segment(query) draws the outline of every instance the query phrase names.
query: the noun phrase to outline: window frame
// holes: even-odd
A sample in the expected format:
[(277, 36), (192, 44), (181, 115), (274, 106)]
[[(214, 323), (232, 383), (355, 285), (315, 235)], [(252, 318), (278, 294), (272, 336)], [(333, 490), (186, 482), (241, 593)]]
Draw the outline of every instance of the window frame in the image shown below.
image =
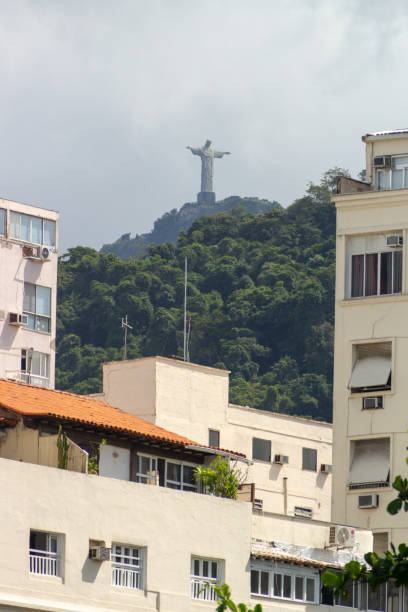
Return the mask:
[[(252, 562), (250, 569), (250, 595), (257, 597), (266, 597), (269, 599), (275, 599), (288, 601), (301, 602), (308, 604), (320, 604), (320, 579), (319, 572), (314, 569), (308, 569), (298, 566), (294, 567), (281, 564), (272, 566), (262, 563)], [(268, 593), (261, 592), (262, 585), (261, 578), (261, 573), (268, 574)], [(302, 598), (296, 597), (297, 593), (297, 580), (302, 579)], [(308, 598), (308, 580), (313, 581), (313, 600)], [(258, 587), (258, 591), (253, 591), (253, 573), (258, 572), (258, 577), (257, 581)], [(290, 596), (284, 596), (287, 592), (288, 582), (290, 585)]]
[[(317, 449), (308, 447), (302, 447), (302, 470), (307, 471), (313, 472), (317, 472)], [(305, 451), (313, 451), (315, 460), (314, 462), (315, 468), (305, 467), (306, 460), (305, 462)]]
[[(55, 248), (56, 246), (56, 222), (55, 220), (28, 214), (18, 211), (10, 210), (10, 219), (8, 237), (12, 239), (27, 243)], [(33, 239), (33, 219), (41, 221), (41, 243)], [(22, 238), (21, 235), (22, 217), (29, 219), (29, 238)], [(44, 240), (46, 234), (45, 225), (48, 223), (52, 224), (52, 240), (50, 245)], [(11, 229), (15, 222), (11, 220), (13, 215), (19, 215), (18, 228), (18, 236), (12, 234), (12, 229)]]
[[(407, 165), (400, 168), (395, 168), (393, 165), (394, 160), (397, 160), (401, 158), (408, 158), (408, 154), (400, 154), (398, 155), (391, 155), (391, 166), (388, 168), (374, 168), (375, 172), (375, 190), (378, 191), (399, 190), (408, 188), (408, 160)], [(393, 187), (392, 182), (393, 175), (393, 171), (403, 171), (403, 187)], [(388, 176), (388, 187), (381, 187), (380, 184), (381, 184), (380, 177), (381, 175)]]
[[(381, 297), (393, 295), (402, 295), (403, 271), (404, 266), (403, 259), (403, 246), (397, 248), (391, 249), (370, 250), (357, 253), (351, 253), (349, 257), (350, 275), (349, 298), (353, 300), (371, 297)], [(377, 256), (376, 273), (376, 291), (373, 293), (367, 293), (367, 257)], [(362, 292), (358, 294), (353, 295), (354, 266), (353, 262), (356, 257), (363, 257)], [(382, 266), (383, 256), (391, 255), (391, 291), (382, 291)], [(397, 272), (399, 273), (400, 285), (396, 291), (395, 286)], [(400, 259), (397, 270), (397, 265), (395, 262), (397, 255)]]
[[(219, 448), (220, 446), (220, 430), (209, 428), (208, 431), (208, 444), (210, 447), (214, 447)], [(214, 437), (214, 433), (217, 440), (217, 442), (216, 444), (212, 444), (211, 436), (213, 435)]]
[[(190, 572), (190, 595), (191, 599), (203, 601), (216, 601), (216, 593), (213, 585), (221, 585), (223, 581), (224, 567), (224, 561), (219, 559), (191, 555)], [(213, 566), (215, 563), (216, 569), (216, 576), (205, 575), (204, 568), (206, 562), (210, 567), (210, 571), (206, 572), (213, 574)], [(198, 563), (199, 573), (195, 572)]]
[[(197, 465), (189, 462), (173, 460), (169, 459), (165, 459), (164, 487), (173, 489), (193, 492), (197, 492), (198, 488), (197, 482), (193, 485), (184, 482), (184, 468), (186, 467), (196, 469)], [(168, 478), (168, 465), (171, 464), (180, 466), (180, 481)], [(169, 486), (169, 483), (176, 485), (180, 484), (180, 487), (174, 486)]]
[[(391, 478), (391, 471), (392, 443), (390, 436), (380, 436), (382, 435), (368, 438), (359, 438), (350, 440), (349, 449), (349, 462), (347, 482), (348, 490), (362, 490), (382, 488), (380, 489), (390, 488)], [(371, 441), (373, 445), (374, 445), (380, 441), (388, 442), (388, 477), (384, 480), (369, 480), (358, 482), (350, 482), (352, 475), (352, 469), (355, 459), (356, 447), (360, 442), (360, 446), (369, 445)]]
[[(0, 207), (0, 236), (5, 237), (6, 237), (7, 233), (7, 209)], [(3, 222), (2, 219), (1, 219), (3, 216)]]
[[(395, 375), (395, 367), (394, 358), (395, 352), (394, 339), (381, 338), (380, 340), (376, 339), (372, 341), (363, 341), (353, 342), (351, 346), (352, 354), (352, 366), (347, 385), (350, 398), (356, 398), (371, 396), (374, 394), (383, 396), (392, 394), (394, 393)], [(385, 345), (389, 345), (390, 349), (390, 371), (389, 384), (382, 385), (376, 384), (372, 386), (358, 387), (352, 387), (351, 384), (354, 370), (359, 359), (358, 352), (366, 347), (374, 346), (372, 345), (384, 345), (383, 352), (385, 356)], [(364, 359), (364, 357), (360, 357), (360, 359)], [(380, 355), (381, 351), (377, 353)]]
[[(132, 590), (143, 590), (146, 582), (145, 571), (146, 566), (145, 557), (146, 559), (145, 547), (129, 544), (125, 544), (117, 542), (111, 542), (111, 586), (115, 588), (122, 588)], [(129, 554), (126, 554), (126, 550), (129, 550)], [(130, 562), (135, 560), (137, 563)], [(120, 548), (120, 551), (114, 550)], [(137, 554), (134, 554), (136, 550)]]
[[(45, 576), (49, 578), (62, 578), (62, 567), (63, 537), (61, 534), (35, 529), (30, 529), (29, 534), (29, 545), (28, 549), (29, 565), (29, 572), (30, 576)], [(31, 546), (32, 538), (33, 534), (40, 534), (45, 536), (46, 540), (46, 544), (45, 549), (37, 548)], [(55, 542), (55, 550), (52, 550), (53, 546), (53, 542)]]
[[(272, 443), (270, 439), (259, 438), (257, 437), (252, 437), (252, 459), (256, 461), (260, 461), (266, 463), (271, 463), (272, 459)], [(265, 448), (269, 449), (269, 452), (266, 452), (265, 455), (270, 457), (268, 458), (260, 457), (256, 457), (255, 454), (255, 441), (264, 443), (264, 450)]]
[[(194, 485), (184, 482), (184, 468), (186, 467), (195, 469), (197, 468), (197, 464), (184, 461), (180, 461), (152, 455), (144, 453), (137, 453), (136, 456), (135, 477), (135, 481), (142, 484), (148, 484), (162, 486), (176, 490), (180, 490), (194, 492), (198, 492), (198, 484), (196, 481)], [(180, 480), (174, 480), (168, 477), (168, 464), (174, 464), (180, 467)], [(141, 472), (139, 468), (143, 458), (145, 459), (149, 459), (149, 470), (150, 474)], [(164, 462), (163, 485), (160, 485), (159, 464), (159, 458)], [(169, 484), (179, 485), (181, 486), (169, 486)], [(146, 478), (146, 481), (141, 479)]]
[[(21, 360), (20, 381), (26, 383), (45, 387), (49, 387), (50, 379), (50, 367), (51, 363), (50, 354), (37, 351), (33, 351), (29, 348), (21, 348)], [(40, 355), (40, 374), (32, 372), (32, 366), (34, 354)], [(43, 365), (42, 360), (45, 357), (46, 368), (45, 368), (47, 376), (43, 376), (41, 373)], [(27, 363), (28, 359), (30, 362), (29, 368), (27, 370)], [(26, 368), (23, 370), (23, 363), (25, 363)]]
[[(42, 285), (38, 285), (34, 283), (24, 282), (23, 312), (23, 314), (26, 314), (28, 318), (27, 325), (24, 325), (24, 328), (33, 331), (45, 334), (51, 334), (52, 312), (52, 288)], [(45, 289), (49, 290), (49, 310), (50, 314), (48, 315), (41, 314), (37, 312), (37, 292), (41, 289)], [(35, 294), (34, 298), (35, 302), (35, 312), (25, 309), (26, 304), (24, 304), (25, 299), (26, 295), (26, 287), (28, 285), (35, 288)], [(40, 329), (39, 323), (43, 320), (47, 321), (48, 330)], [(31, 321), (33, 321), (33, 327), (29, 326)]]

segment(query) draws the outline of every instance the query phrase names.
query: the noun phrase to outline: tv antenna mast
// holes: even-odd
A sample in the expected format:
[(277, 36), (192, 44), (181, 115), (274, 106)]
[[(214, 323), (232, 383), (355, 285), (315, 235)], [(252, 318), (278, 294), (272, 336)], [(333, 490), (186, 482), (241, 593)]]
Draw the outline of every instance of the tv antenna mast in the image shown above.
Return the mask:
[(125, 318), (121, 318), (121, 326), (123, 330), (124, 328), (124, 345), (123, 360), (127, 360), (127, 334), (128, 330), (132, 330), (133, 328), (128, 322), (128, 316), (126, 313)]

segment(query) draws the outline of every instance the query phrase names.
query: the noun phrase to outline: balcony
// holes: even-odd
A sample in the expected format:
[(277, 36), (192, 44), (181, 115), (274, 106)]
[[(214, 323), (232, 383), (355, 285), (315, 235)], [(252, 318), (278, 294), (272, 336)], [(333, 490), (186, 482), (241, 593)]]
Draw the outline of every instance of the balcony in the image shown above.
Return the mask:
[(34, 549), (29, 549), (29, 558), (30, 574), (45, 576), (53, 576), (57, 577), (61, 575), (60, 568), (60, 555), (56, 552), (45, 551)]

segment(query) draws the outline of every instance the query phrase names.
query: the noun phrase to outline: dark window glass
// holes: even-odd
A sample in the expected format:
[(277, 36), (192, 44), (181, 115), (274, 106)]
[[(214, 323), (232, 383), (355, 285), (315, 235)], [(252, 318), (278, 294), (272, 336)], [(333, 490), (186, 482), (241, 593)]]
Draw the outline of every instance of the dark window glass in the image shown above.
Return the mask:
[(0, 235), (5, 235), (6, 233), (6, 210), (1, 208), (0, 209)]
[(315, 589), (315, 582), (313, 578), (307, 578), (306, 581), (306, 601), (311, 602), (313, 602), (315, 597), (314, 593)]
[(291, 598), (291, 576), (287, 575), (284, 575), (283, 588), (283, 597), (287, 598)]
[(398, 251), (393, 254), (394, 259), (393, 272), (393, 293), (400, 293), (402, 290), (402, 251)]
[(30, 549), (40, 550), (45, 551), (47, 550), (47, 533), (43, 532), (39, 532), (31, 531), (30, 534)]
[(220, 443), (220, 432), (217, 430), (209, 429), (209, 446), (212, 446), (219, 447)]
[(360, 297), (364, 295), (364, 255), (352, 255), (352, 278), (351, 297)]
[(280, 597), (282, 596), (282, 575), (280, 574), (274, 574), (274, 595)]
[(365, 295), (368, 296), (377, 295), (377, 291), (378, 261), (378, 254), (367, 254), (366, 257), (366, 263), (365, 286)]
[(317, 471), (317, 449), (303, 448), (302, 451), (302, 469), (304, 470)]
[(195, 576), (199, 576), (200, 574), (200, 565), (199, 560), (194, 560), (194, 574)]
[(209, 577), (208, 568), (208, 561), (203, 561), (203, 571), (202, 575), (205, 577)]
[(211, 574), (212, 578), (217, 578), (217, 564), (216, 562), (212, 562), (211, 565)]
[(381, 259), (380, 282), (380, 294), (392, 294), (392, 263), (393, 255), (390, 251), (385, 253), (381, 253)]
[(302, 600), (303, 600), (303, 577), (296, 576), (295, 581), (295, 599)]
[(253, 438), (252, 458), (255, 459), (270, 462), (271, 460), (271, 441), (257, 438)]
[(333, 606), (334, 604), (333, 589), (329, 587), (323, 586), (322, 585), (321, 594), (321, 603), (325, 605)]
[(264, 595), (269, 595), (269, 573), (267, 572), (261, 572), (261, 594)]
[(251, 593), (258, 593), (258, 588), (259, 572), (256, 570), (251, 570)]

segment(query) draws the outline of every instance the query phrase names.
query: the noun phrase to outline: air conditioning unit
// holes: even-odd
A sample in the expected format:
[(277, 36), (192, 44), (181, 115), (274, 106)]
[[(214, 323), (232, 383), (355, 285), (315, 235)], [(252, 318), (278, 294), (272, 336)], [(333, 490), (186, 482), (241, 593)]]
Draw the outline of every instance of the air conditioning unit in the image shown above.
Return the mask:
[(294, 507), (294, 516), (306, 518), (311, 519), (313, 514), (313, 512), (312, 508), (298, 507)]
[(391, 166), (391, 156), (387, 155), (388, 156), (375, 156), (373, 160), (373, 164), (374, 168), (390, 168)]
[(329, 545), (333, 546), (344, 547), (353, 547), (355, 539), (355, 531), (352, 527), (338, 525), (330, 526), (329, 539)]
[(321, 472), (325, 474), (331, 474), (332, 472), (332, 465), (330, 464), (321, 464), (320, 469)]
[(41, 247), (39, 246), (35, 246), (27, 244), (24, 244), (22, 248), (23, 257), (31, 259), (41, 260)]
[(403, 236), (401, 235), (396, 234), (386, 235), (386, 246), (389, 247), (395, 248), (402, 247), (403, 245)]
[(363, 509), (373, 508), (377, 508), (379, 504), (379, 495), (377, 494), (369, 494), (365, 495), (359, 495), (358, 498), (358, 508)]
[(274, 463), (277, 464), (288, 464), (289, 462), (289, 457), (284, 455), (278, 454), (276, 454), (274, 458)]
[(253, 504), (253, 509), (262, 511), (263, 509), (263, 500), (261, 499), (254, 499)]
[(28, 325), (28, 315), (18, 313), (14, 313), (10, 312), (9, 315), (9, 324), (12, 325), (19, 327)]
[(89, 559), (91, 559), (97, 561), (109, 561), (110, 559), (110, 548), (108, 548), (104, 546), (91, 546), (89, 549)]
[(41, 250), (41, 259), (43, 262), (50, 261), (50, 255), (51, 251), (49, 248), (45, 247), (44, 246)]
[(364, 397), (362, 401), (362, 408), (363, 410), (374, 409), (379, 409), (383, 408), (384, 404), (383, 403), (383, 396), (375, 396), (373, 397)]

